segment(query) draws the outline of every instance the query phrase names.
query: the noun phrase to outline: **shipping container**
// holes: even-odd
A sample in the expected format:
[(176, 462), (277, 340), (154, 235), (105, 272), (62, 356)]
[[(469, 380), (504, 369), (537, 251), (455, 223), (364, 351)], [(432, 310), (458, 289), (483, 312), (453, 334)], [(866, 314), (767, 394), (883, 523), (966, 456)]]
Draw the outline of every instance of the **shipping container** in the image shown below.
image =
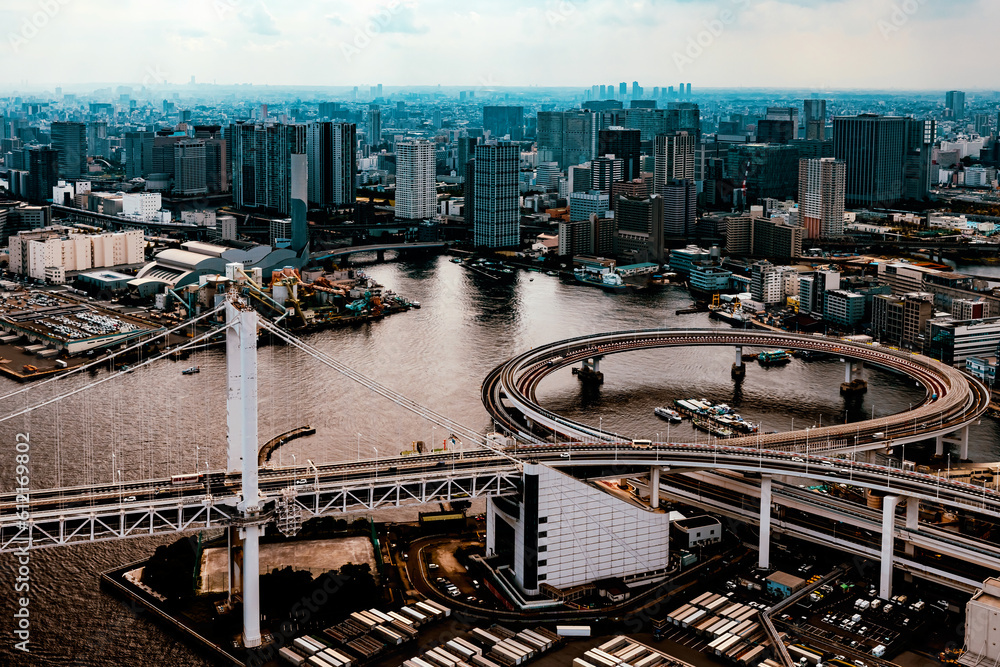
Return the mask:
[(320, 649), (315, 646), (313, 642), (308, 641), (308, 639), (304, 637), (300, 637), (293, 640), (293, 646), (304, 652), (308, 657), (318, 652)]
[(572, 663), (573, 667), (598, 667), (582, 658), (575, 658)]
[(596, 666), (594, 667), (617, 667), (618, 662), (601, 655), (596, 654), (593, 649), (584, 654), (584, 658)]
[(468, 640), (460, 637), (457, 637), (451, 640), (463, 646), (474, 653), (478, 655), (482, 655), (482, 650), (480, 647)]
[(657, 653), (653, 653), (635, 663), (634, 667), (659, 667), (666, 662), (663, 656)]
[(420, 604), (428, 606), (436, 610), (445, 617), (448, 617), (452, 614), (451, 609), (435, 601), (429, 600), (425, 600), (420, 602)]
[(327, 649), (327, 653), (331, 653), (340, 659), (343, 663), (345, 667), (350, 667), (354, 664), (354, 659), (344, 651), (340, 649), (331, 648)]
[(697, 610), (692, 614), (687, 617), (681, 621), (681, 626), (686, 628), (700, 621), (708, 612), (704, 610)]
[(415, 620), (412, 618), (400, 613), (401, 612), (391, 611), (388, 615), (393, 619), (399, 622), (407, 625), (411, 627), (415, 626)]
[[(488, 648), (500, 642), (500, 638), (487, 631), (480, 628), (473, 628), (470, 632), (475, 640), (483, 643)], [(589, 636), (589, 626), (588, 629), (588, 634), (583, 636)], [(569, 627), (577, 627), (575, 626), (566, 626)]]
[(413, 619), (416, 625), (421, 625), (429, 620), (429, 617), (423, 613), (410, 607), (403, 607), (399, 612)]
[(535, 639), (543, 646), (543, 650), (548, 650), (554, 644), (553, 640), (529, 629), (525, 629), (521, 634), (526, 635)]
[(372, 608), (374, 609), (368, 609), (366, 613), (370, 615), (374, 616), (378, 618), (382, 621), (386, 623), (390, 622), (392, 617), (388, 614), (379, 610)]
[(306, 657), (295, 651), (289, 647), (281, 647), (278, 652), (279, 656), (286, 662), (296, 667), (300, 666), (306, 662)]
[(373, 629), (374, 634), (384, 641), (389, 645), (400, 645), (404, 640), (403, 636), (385, 625), (379, 625)]
[(478, 667), (502, 667), (494, 661), (485, 656), (481, 655), (477, 655), (472, 657), (472, 664)]
[(680, 607), (669, 614), (668, 619), (675, 625), (679, 625), (680, 621), (683, 617), (692, 613), (695, 607), (689, 604)]

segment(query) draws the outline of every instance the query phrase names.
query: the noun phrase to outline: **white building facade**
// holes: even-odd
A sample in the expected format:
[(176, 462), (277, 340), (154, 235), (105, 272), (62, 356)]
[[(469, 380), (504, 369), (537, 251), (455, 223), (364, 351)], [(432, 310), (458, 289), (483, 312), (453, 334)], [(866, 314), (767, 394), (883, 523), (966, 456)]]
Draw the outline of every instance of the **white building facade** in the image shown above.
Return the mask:
[(436, 189), (435, 154), (434, 145), (427, 141), (419, 140), (396, 143), (397, 164), (396, 183), (396, 217), (402, 219), (422, 219), (433, 218), (436, 213)]

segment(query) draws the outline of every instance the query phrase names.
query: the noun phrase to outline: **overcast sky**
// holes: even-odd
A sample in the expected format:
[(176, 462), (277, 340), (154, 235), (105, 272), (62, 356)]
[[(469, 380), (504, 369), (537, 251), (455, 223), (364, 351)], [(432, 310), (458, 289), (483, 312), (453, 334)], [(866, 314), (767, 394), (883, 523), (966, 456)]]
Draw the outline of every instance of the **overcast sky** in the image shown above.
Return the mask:
[(1000, 1), (989, 0), (414, 0), (0, 0), (0, 85), (35, 89), (96, 82), (145, 83), (185, 83), (194, 75), (199, 82), (319, 85), (354, 85), (569, 86), (580, 87), (635, 79), (649, 87), (691, 81), (695, 87), (764, 86), (825, 90), (843, 88), (946, 89), (1000, 89), (1000, 73), (996, 65), (996, 37), (1000, 19)]

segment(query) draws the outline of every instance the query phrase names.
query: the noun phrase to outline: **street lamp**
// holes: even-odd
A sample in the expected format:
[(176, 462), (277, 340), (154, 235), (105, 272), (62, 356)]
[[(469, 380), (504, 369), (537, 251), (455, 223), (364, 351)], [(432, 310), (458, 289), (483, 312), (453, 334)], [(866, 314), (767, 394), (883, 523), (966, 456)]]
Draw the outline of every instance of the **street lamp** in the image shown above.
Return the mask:
[(361, 432), (357, 433), (357, 461), (360, 461), (360, 446)]
[(377, 480), (378, 466), (377, 462), (379, 457), (377, 448), (373, 445), (372, 447), (375, 453), (374, 472), (375, 479)]
[(297, 482), (297, 469), (296, 458), (295, 454), (291, 454), (293, 461), (293, 480), (296, 484)]

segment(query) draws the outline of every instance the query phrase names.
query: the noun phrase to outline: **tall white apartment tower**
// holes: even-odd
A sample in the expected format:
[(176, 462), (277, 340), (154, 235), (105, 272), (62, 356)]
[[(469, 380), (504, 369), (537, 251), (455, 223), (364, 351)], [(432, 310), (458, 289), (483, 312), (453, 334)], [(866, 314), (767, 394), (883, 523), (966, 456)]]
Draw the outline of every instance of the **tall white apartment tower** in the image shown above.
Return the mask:
[(400, 219), (423, 219), (435, 217), (436, 211), (435, 151), (433, 143), (423, 140), (401, 142), (396, 144), (397, 165), (396, 184), (396, 217)]

